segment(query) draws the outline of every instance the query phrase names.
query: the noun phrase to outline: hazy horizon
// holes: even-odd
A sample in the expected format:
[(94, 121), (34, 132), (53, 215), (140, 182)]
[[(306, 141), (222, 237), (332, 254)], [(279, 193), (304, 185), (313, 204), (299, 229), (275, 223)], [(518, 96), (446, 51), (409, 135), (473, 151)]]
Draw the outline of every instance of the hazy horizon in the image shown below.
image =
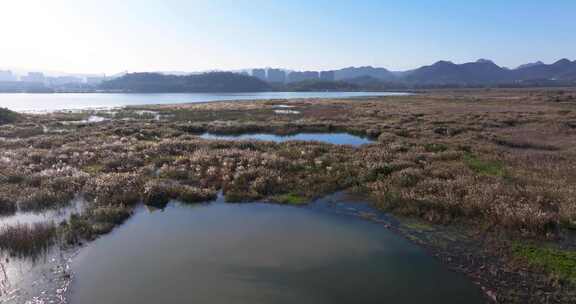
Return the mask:
[(5, 4), (0, 16), (0, 33), (2, 37), (0, 52), (0, 68), (91, 74), (152, 71), (184, 71), (233, 70), (263, 67), (276, 67), (294, 70), (329, 70), (352, 66), (376, 66), (395, 71), (409, 70), (441, 60), (448, 60), (459, 63), (485, 58), (508, 68), (539, 60), (548, 63), (576, 54), (576, 43), (571, 37), (576, 27), (572, 12), (576, 11), (576, 2), (556, 1), (552, 4), (535, 1), (487, 1), (472, 4), (446, 0), (403, 3), (369, 0), (351, 3), (284, 1), (181, 0), (159, 1), (84, 1), (60, 0), (45, 2), (24, 0)]

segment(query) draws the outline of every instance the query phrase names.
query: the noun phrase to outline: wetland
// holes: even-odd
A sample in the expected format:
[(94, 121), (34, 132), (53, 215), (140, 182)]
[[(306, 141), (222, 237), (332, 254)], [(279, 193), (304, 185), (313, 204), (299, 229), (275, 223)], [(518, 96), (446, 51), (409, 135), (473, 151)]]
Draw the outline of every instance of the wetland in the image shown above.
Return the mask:
[[(576, 169), (576, 103), (560, 98), (574, 93), (547, 89), (426, 91), (419, 95), (360, 98), (271, 100), (167, 105), (140, 105), (111, 110), (22, 114), (9, 113), (0, 127), (0, 245), (8, 268), (20, 261), (43, 274), (26, 281), (14, 279), (14, 270), (5, 271), (1, 298), (18, 304), (51, 293), (50, 300), (89, 303), (98, 285), (128, 302), (138, 302), (139, 296), (159, 300), (160, 294), (146, 294), (162, 286), (174, 288), (173, 300), (242, 298), (246, 301), (277, 302), (330, 302), (379, 301), (420, 302), (430, 288), (444, 291), (435, 295), (441, 303), (466, 298), (467, 302), (538, 303), (568, 303), (575, 298), (575, 285)], [(367, 207), (351, 215), (334, 214), (331, 208), (317, 208), (318, 201), (341, 191), (364, 196), (366, 202), (348, 201), (345, 210)], [(394, 280), (415, 280), (409, 290), (395, 289)], [(152, 280), (138, 285), (132, 278), (143, 273)], [(144, 253), (130, 263), (124, 263), (141, 247)], [(181, 270), (171, 274), (160, 271), (163, 266)], [(132, 288), (143, 288), (140, 294), (129, 294)], [(110, 280), (112, 272), (124, 284)], [(183, 295), (183, 290), (206, 290)], [(326, 284), (327, 277), (342, 278)], [(207, 286), (220, 286), (213, 294)], [(42, 277), (51, 283), (38, 283)]]

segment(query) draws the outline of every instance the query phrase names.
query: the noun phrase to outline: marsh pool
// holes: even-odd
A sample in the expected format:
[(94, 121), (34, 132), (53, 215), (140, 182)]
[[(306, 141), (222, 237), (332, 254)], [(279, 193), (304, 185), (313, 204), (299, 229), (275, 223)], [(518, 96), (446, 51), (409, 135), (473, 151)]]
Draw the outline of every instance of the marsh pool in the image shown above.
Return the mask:
[(373, 141), (367, 138), (345, 133), (300, 133), (292, 135), (285, 135), (285, 136), (263, 133), (232, 135), (224, 135), (209, 133), (205, 133), (200, 136), (205, 139), (218, 140), (252, 140), (265, 141), (282, 142), (298, 140), (299, 141), (315, 141), (332, 144), (345, 145), (351, 145), (357, 147), (366, 144), (372, 143)]
[(154, 210), (141, 207), (132, 218), (122, 226), (85, 247), (72, 262), (73, 280), (69, 302), (87, 304), (108, 303), (299, 303), (485, 303), (478, 288), (463, 275), (450, 271), (423, 250), (386, 229), (380, 224), (345, 215), (307, 207), (294, 207), (259, 203), (243, 204), (224, 203), (221, 198), (209, 204), (189, 205), (173, 202), (163, 210)]

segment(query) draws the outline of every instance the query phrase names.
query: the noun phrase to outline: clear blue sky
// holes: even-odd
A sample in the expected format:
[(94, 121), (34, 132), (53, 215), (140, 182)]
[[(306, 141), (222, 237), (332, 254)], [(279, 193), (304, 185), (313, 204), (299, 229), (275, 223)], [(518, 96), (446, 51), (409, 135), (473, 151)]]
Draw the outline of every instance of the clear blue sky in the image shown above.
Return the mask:
[(59, 0), (46, 1), (20, 0), (3, 3), (0, 12), (0, 67), (15, 67), (76, 72), (100, 72), (113, 73), (121, 71), (234, 69), (265, 66), (298, 69), (329, 69), (355, 65), (376, 65), (396, 70), (408, 69), (443, 59), (462, 62), (484, 58), (493, 59), (496, 63), (510, 67), (537, 60), (551, 62), (564, 57), (576, 60), (576, 0), (539, 1), (531, 0), (488, 0), (478, 1), (452, 0), (393, 1), (361, 0), (352, 1), (302, 0)]

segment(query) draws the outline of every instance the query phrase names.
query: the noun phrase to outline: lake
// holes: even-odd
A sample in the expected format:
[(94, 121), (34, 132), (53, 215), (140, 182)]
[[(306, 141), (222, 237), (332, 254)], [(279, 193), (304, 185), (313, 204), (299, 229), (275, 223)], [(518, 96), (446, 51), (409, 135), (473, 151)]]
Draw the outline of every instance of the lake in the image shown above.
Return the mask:
[(224, 203), (221, 197), (210, 204), (187, 205), (174, 202), (162, 211), (141, 207), (131, 219), (108, 235), (102, 237), (81, 250), (72, 263), (73, 276), (70, 303), (94, 304), (109, 303), (145, 304), (150, 303), (317, 303), (343, 304), (350, 303), (485, 303), (481, 290), (462, 274), (451, 271), (420, 248), (388, 230), (382, 225), (345, 214), (330, 212), (325, 208), (284, 206), (260, 203), (238, 204)]
[(0, 107), (8, 108), (15, 111), (28, 112), (41, 112), (63, 110), (70, 110), (93, 109), (111, 108), (135, 105), (164, 104), (175, 104), (220, 101), (247, 100), (286, 99), (311, 98), (346, 98), (376, 96), (391, 96), (406, 95), (410, 93), (380, 92), (257, 92), (253, 93), (181, 93), (159, 94), (140, 94), (132, 93), (128, 94), (106, 93), (86, 93), (82, 94), (72, 93), (38, 94), (0, 94)]

